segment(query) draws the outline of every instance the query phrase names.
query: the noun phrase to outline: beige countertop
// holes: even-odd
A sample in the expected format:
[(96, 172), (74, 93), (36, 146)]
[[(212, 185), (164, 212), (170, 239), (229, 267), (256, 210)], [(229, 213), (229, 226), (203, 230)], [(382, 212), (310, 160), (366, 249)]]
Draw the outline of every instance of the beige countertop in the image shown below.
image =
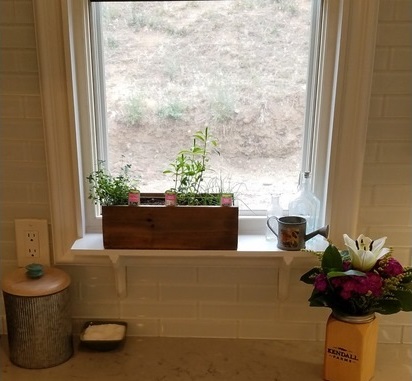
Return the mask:
[[(219, 339), (127, 337), (123, 346), (109, 352), (96, 352), (80, 346), (77, 337), (74, 342), (75, 350), (72, 358), (60, 365), (50, 368), (37, 370), (20, 368), (10, 363), (8, 355), (8, 344), (6, 335), (0, 338), (0, 347), (1, 381), (67, 381), (75, 380), (118, 381), (169, 381), (200, 380), (243, 381), (247, 380), (260, 381), (309, 381), (322, 380), (323, 343), (319, 342), (228, 339)], [(378, 344), (376, 371), (373, 381), (385, 381), (389, 380), (412, 381), (412, 346), (404, 344)]]

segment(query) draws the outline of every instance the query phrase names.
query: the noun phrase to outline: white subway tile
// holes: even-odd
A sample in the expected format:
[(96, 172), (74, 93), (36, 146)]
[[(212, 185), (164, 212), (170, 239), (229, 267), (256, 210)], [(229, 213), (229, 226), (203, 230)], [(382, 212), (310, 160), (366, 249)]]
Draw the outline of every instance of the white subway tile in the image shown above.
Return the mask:
[(143, 283), (138, 284), (129, 284), (127, 288), (127, 295), (126, 299), (134, 301), (159, 301), (159, 287), (157, 283)]
[[(10, 241), (6, 241), (4, 237), (2, 241), (0, 244), (1, 260), (4, 261), (15, 261), (17, 260), (16, 253), (16, 247), (15, 240)], [(1, 268), (1, 263), (0, 266)]]
[(257, 303), (262, 304), (267, 303), (272, 304), (277, 302), (277, 296), (278, 291), (277, 287), (273, 286), (265, 286), (243, 285), (239, 285), (239, 301), (242, 303)]
[(127, 336), (151, 337), (160, 336), (159, 329), (159, 324), (158, 319), (126, 319), (120, 318), (120, 320), (126, 320), (128, 324), (127, 331)]
[[(40, 119), (25, 119), (21, 118), (22, 114), (17, 119), (6, 118), (2, 109), (2, 114), (0, 120), (1, 125), (2, 139), (13, 140), (24, 140), (33, 141), (38, 140), (44, 143), (43, 121)], [(22, 103), (21, 113), (23, 114), (23, 105)], [(21, 137), (24, 136), (24, 139)], [(0, 155), (2, 154), (0, 151)], [(0, 101), (1, 103), (1, 96)]]
[(386, 117), (397, 117), (412, 118), (412, 106), (411, 108), (412, 100), (412, 95), (390, 95), (385, 98), (384, 102), (383, 115)]
[(35, 219), (35, 218), (50, 220), (50, 208), (48, 204), (29, 204), (22, 202), (17, 202), (3, 205), (2, 212), (2, 220), (11, 222), (17, 219), (23, 219), (29, 217)]
[(401, 220), (399, 225), (391, 226), (387, 225), (377, 226), (370, 226), (368, 229), (368, 235), (371, 237), (380, 237), (387, 236), (388, 238), (386, 242), (386, 246), (397, 246), (412, 247), (412, 227), (402, 221)]
[(161, 284), (160, 289), (160, 296), (161, 300), (168, 301), (178, 300), (187, 301), (206, 301), (229, 302), (235, 302), (237, 295), (237, 291), (236, 286), (210, 285), (203, 285), (195, 284), (185, 285), (165, 284)]
[(370, 119), (368, 125), (368, 141), (379, 140), (385, 142), (389, 141), (393, 141), (412, 140), (411, 118), (382, 118), (380, 119)]
[(363, 185), (362, 188), (361, 193), (361, 197), (360, 204), (366, 206), (374, 205), (376, 201), (375, 200), (374, 195), (375, 197), (375, 187), (372, 185)]
[(412, 194), (410, 185), (380, 185), (375, 187), (374, 192), (374, 199), (375, 205), (392, 205), (396, 206), (401, 205), (411, 205), (412, 201)]
[(61, 269), (70, 275), (73, 280), (80, 282), (84, 284), (112, 284), (114, 287), (114, 274), (112, 266), (95, 266), (91, 265), (85, 266), (65, 266), (61, 266)]
[[(381, 143), (379, 147), (379, 157), (377, 161), (387, 163), (412, 163), (412, 140), (408, 141), (389, 142)], [(412, 130), (412, 124), (411, 127)]]
[(411, 72), (405, 72), (377, 72), (373, 74), (372, 92), (374, 95), (379, 94), (410, 94), (411, 90), (411, 81), (412, 79)]
[(0, 2), (0, 24), (11, 24), (15, 22), (14, 11), (14, 2), (10, 1), (4, 1), (4, 0)]
[(404, 22), (407, 21), (412, 21), (412, 2), (409, 0), (398, 0), (393, 2), (394, 12), (394, 18), (395, 20)]
[(81, 301), (80, 283), (71, 279), (71, 281), (69, 287), (70, 299), (72, 303), (76, 303), (74, 302), (80, 303)]
[(44, 163), (46, 160), (46, 149), (43, 141), (31, 141), (30, 143), (29, 141), (28, 151), (29, 149), (30, 160), (33, 162), (39, 162)]
[(10, 161), (8, 166), (4, 168), (2, 175), (6, 178), (11, 182), (21, 183), (21, 184), (33, 182), (43, 182), (47, 183), (47, 169), (44, 163), (33, 163), (29, 161), (24, 162), (20, 162)]
[(411, 325), (412, 323), (412, 316), (411, 312), (403, 312), (403, 311), (398, 313), (389, 315), (378, 315), (379, 319), (379, 323), (383, 325), (392, 325), (396, 326), (405, 325)]
[(45, 182), (39, 183), (41, 182), (32, 182), (30, 185), (30, 195), (29, 202), (34, 203), (49, 203), (49, 195), (48, 190), (49, 192), (48, 184)]
[(379, 71), (386, 70), (389, 68), (390, 48), (388, 47), (383, 47), (381, 48), (376, 48), (375, 54), (374, 71)]
[(313, 289), (313, 286), (301, 282), (301, 284), (297, 285), (290, 285), (288, 289), (288, 297), (282, 302), (287, 303), (295, 303), (299, 301), (300, 302), (304, 305), (306, 305), (311, 294)]
[(251, 304), (242, 303), (244, 304), (226, 303), (213, 303), (201, 302), (199, 308), (200, 318), (205, 319), (254, 319), (261, 319), (265, 320), (270, 319), (274, 319), (276, 312), (276, 308), (275, 304), (257, 304), (249, 303)]
[[(392, 256), (396, 259), (404, 266), (412, 266), (412, 248), (405, 248), (395, 247)], [(412, 316), (409, 315), (411, 320), (410, 322), (412, 323)]]
[(81, 298), (87, 302), (88, 301), (92, 302), (101, 301), (117, 300), (118, 294), (117, 296), (117, 291), (113, 285), (114, 284), (110, 284), (88, 283), (81, 283)]
[(203, 267), (199, 269), (199, 283), (226, 284), (235, 284), (239, 283), (256, 284), (276, 284), (277, 280), (277, 269), (273, 268), (265, 268), (255, 267), (251, 268), (235, 267)]
[(38, 95), (40, 92), (39, 86), (39, 82), (37, 74), (17, 74), (7, 73), (6, 75), (2, 75), (2, 92), (5, 94), (14, 94), (18, 95), (22, 94), (27, 95), (33, 94)]
[(390, 21), (394, 19), (394, 11), (393, 0), (380, 0), (379, 5), (379, 21)]
[(71, 305), (72, 317), (76, 318), (97, 319), (117, 319), (119, 316), (119, 306), (117, 301), (109, 302), (104, 302), (96, 303), (95, 301), (94, 303), (81, 301), (83, 302), (72, 301)]
[(401, 343), (402, 337), (402, 327), (400, 326), (391, 326), (380, 324), (379, 327), (378, 338), (378, 342), (381, 343)]
[(411, 71), (412, 63), (412, 47), (397, 47), (391, 49), (389, 64), (389, 68), (392, 70), (400, 70)]
[(35, 48), (36, 46), (34, 26), (32, 25), (0, 25), (0, 34), (2, 37), (0, 40), (0, 48)]
[(369, 106), (369, 118), (380, 118), (383, 114), (384, 98), (383, 96), (375, 95), (372, 93)]
[(195, 318), (197, 317), (197, 308), (196, 303), (184, 302), (166, 302), (144, 301), (139, 301), (131, 302), (129, 299), (121, 302), (121, 310), (122, 316), (130, 318), (148, 319), (159, 318), (172, 318), (176, 319), (180, 318), (184, 319)]
[(377, 142), (372, 141), (368, 141), (366, 145), (364, 160), (367, 163), (375, 162), (377, 160), (378, 154), (379, 143)]
[(327, 318), (324, 322), (320, 323), (317, 324), (316, 329), (316, 339), (319, 341), (325, 341), (326, 339), (326, 332)]
[(402, 223), (407, 223), (410, 219), (411, 213), (410, 209), (406, 208), (403, 206), (381, 206), (371, 207), (361, 206), (359, 211), (359, 215), (358, 220), (360, 224), (377, 226), (378, 225), (394, 225)]
[(404, 326), (403, 329), (402, 339), (402, 343), (407, 344), (412, 344), (412, 326)]
[[(15, 244), (15, 221), (6, 221), (4, 220), (0, 222), (1, 236), (2, 238), (0, 242), (3, 241), (3, 243)], [(2, 192), (2, 186), (0, 186), (0, 192)]]
[(306, 323), (307, 322), (315, 324), (321, 322), (326, 321), (329, 316), (331, 312), (329, 308), (321, 307), (313, 307), (309, 306), (309, 302), (306, 300), (310, 297), (310, 292), (307, 299), (299, 302), (287, 303), (282, 304), (279, 309), (279, 320), (289, 321), (292, 316), (294, 321)]
[(160, 323), (160, 328), (161, 336), (170, 337), (187, 337), (210, 338), (237, 338), (237, 321), (206, 320), (172, 319), (162, 319)]
[(396, 184), (401, 185), (412, 184), (412, 163), (399, 164), (377, 163), (369, 164), (371, 163), (365, 163), (364, 170), (363, 181), (365, 185), (394, 185)]
[(0, 108), (2, 112), (1, 118), (22, 118), (24, 115), (24, 100), (21, 96), (15, 95), (0, 95)]
[(275, 321), (271, 320), (267, 321), (245, 321), (241, 320), (239, 327), (239, 338), (258, 339), (294, 340), (316, 341), (317, 337), (316, 324), (304, 323), (298, 323), (291, 321), (287, 322), (283, 321)]
[(34, 24), (34, 17), (33, 6), (31, 1), (27, 2), (17, 1), (14, 3), (15, 11), (15, 19), (16, 23)]
[(29, 96), (31, 95), (26, 95), (23, 100), (24, 104), (24, 116), (27, 118), (40, 118), (42, 117), (42, 113), (41, 102), (40, 96), (35, 95)]
[(134, 284), (142, 282), (155, 282), (172, 283), (174, 282), (178, 284), (187, 283), (195, 283), (197, 276), (196, 268), (188, 266), (189, 267), (169, 266), (171, 267), (155, 266), (143, 266), (139, 267), (131, 266), (127, 268), (127, 278), (129, 283)]
[(411, 46), (412, 40), (411, 38), (410, 27), (407, 23), (378, 23), (377, 40), (377, 46)]
[(2, 159), (9, 161), (22, 161), (24, 162), (30, 160), (30, 142), (25, 140), (10, 140), (4, 141), (4, 140), (0, 142), (1, 151), (1, 155)]

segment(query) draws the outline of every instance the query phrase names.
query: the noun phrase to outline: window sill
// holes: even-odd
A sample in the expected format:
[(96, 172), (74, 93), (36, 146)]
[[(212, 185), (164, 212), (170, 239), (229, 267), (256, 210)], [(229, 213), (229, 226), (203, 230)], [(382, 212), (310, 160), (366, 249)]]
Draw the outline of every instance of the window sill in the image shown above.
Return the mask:
[[(212, 260), (214, 265), (219, 265), (219, 260), (242, 259), (261, 259), (262, 261), (276, 259), (282, 260), (279, 268), (278, 283), (278, 297), (281, 301), (287, 298), (290, 272), (290, 268), (293, 261), (298, 258), (310, 258), (307, 253), (300, 251), (285, 251), (279, 250), (276, 246), (276, 241), (267, 241), (264, 235), (239, 235), (238, 246), (238, 250), (108, 250), (103, 247), (102, 234), (87, 234), (84, 238), (77, 240), (72, 247), (71, 252), (74, 263), (91, 263), (95, 264), (110, 261), (114, 271), (116, 282), (117, 292), (120, 298), (124, 298), (127, 294), (126, 266), (130, 261), (139, 263), (143, 260), (149, 261), (152, 264), (171, 265), (179, 259), (185, 259), (185, 264), (200, 265), (206, 260), (209, 264)], [(326, 241), (318, 242), (315, 241), (309, 249), (316, 250), (324, 250)], [(265, 262), (264, 265), (270, 265)]]
[[(306, 253), (299, 251), (286, 251), (278, 249), (275, 240), (267, 241), (264, 235), (239, 235), (237, 250), (175, 250), (155, 249), (151, 250), (143, 249), (130, 250), (104, 249), (102, 235), (100, 234), (86, 234), (83, 238), (76, 240), (71, 249), (71, 252), (75, 260), (78, 259), (83, 262), (89, 258), (94, 262), (100, 257), (110, 258), (114, 264), (121, 257), (196, 257), (219, 258), (227, 257), (240, 258), (283, 258), (286, 265), (290, 265), (294, 258), (307, 257)], [(315, 250), (323, 250), (326, 246), (322, 243), (317, 242), (308, 249)]]

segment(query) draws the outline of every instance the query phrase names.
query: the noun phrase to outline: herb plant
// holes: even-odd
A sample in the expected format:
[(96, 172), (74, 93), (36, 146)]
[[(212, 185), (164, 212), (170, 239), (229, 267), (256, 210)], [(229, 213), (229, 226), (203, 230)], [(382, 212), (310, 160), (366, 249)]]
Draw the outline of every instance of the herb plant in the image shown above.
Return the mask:
[(220, 154), (217, 140), (211, 136), (207, 127), (202, 131), (198, 131), (193, 136), (193, 143), (190, 148), (179, 151), (176, 158), (163, 173), (172, 175), (174, 182), (174, 186), (171, 190), (177, 193), (178, 197), (178, 203), (185, 205), (197, 205), (201, 204), (208, 205), (217, 205), (220, 201), (220, 195), (212, 194), (208, 194), (204, 187), (205, 176), (207, 172), (212, 170), (208, 165), (211, 153)]
[(122, 167), (118, 175), (113, 175), (107, 171), (103, 161), (99, 161), (98, 169), (85, 178), (89, 181), (89, 199), (93, 200), (95, 204), (99, 204), (103, 206), (116, 205), (128, 205), (128, 194), (131, 189), (136, 189), (138, 182), (137, 180), (131, 177), (129, 172), (131, 165), (127, 164)]

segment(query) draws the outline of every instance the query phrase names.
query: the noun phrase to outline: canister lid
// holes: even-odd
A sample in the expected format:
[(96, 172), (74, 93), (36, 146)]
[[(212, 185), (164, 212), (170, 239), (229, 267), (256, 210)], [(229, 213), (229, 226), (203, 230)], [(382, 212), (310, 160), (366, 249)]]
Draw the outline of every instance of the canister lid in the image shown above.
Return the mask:
[(20, 268), (10, 274), (5, 276), (2, 282), (2, 287), (3, 291), (11, 295), (32, 297), (50, 295), (61, 291), (67, 288), (70, 284), (70, 279), (69, 275), (59, 269), (50, 267), (44, 267), (44, 274), (38, 278), (30, 278), (27, 274), (27, 270), (24, 268)]

